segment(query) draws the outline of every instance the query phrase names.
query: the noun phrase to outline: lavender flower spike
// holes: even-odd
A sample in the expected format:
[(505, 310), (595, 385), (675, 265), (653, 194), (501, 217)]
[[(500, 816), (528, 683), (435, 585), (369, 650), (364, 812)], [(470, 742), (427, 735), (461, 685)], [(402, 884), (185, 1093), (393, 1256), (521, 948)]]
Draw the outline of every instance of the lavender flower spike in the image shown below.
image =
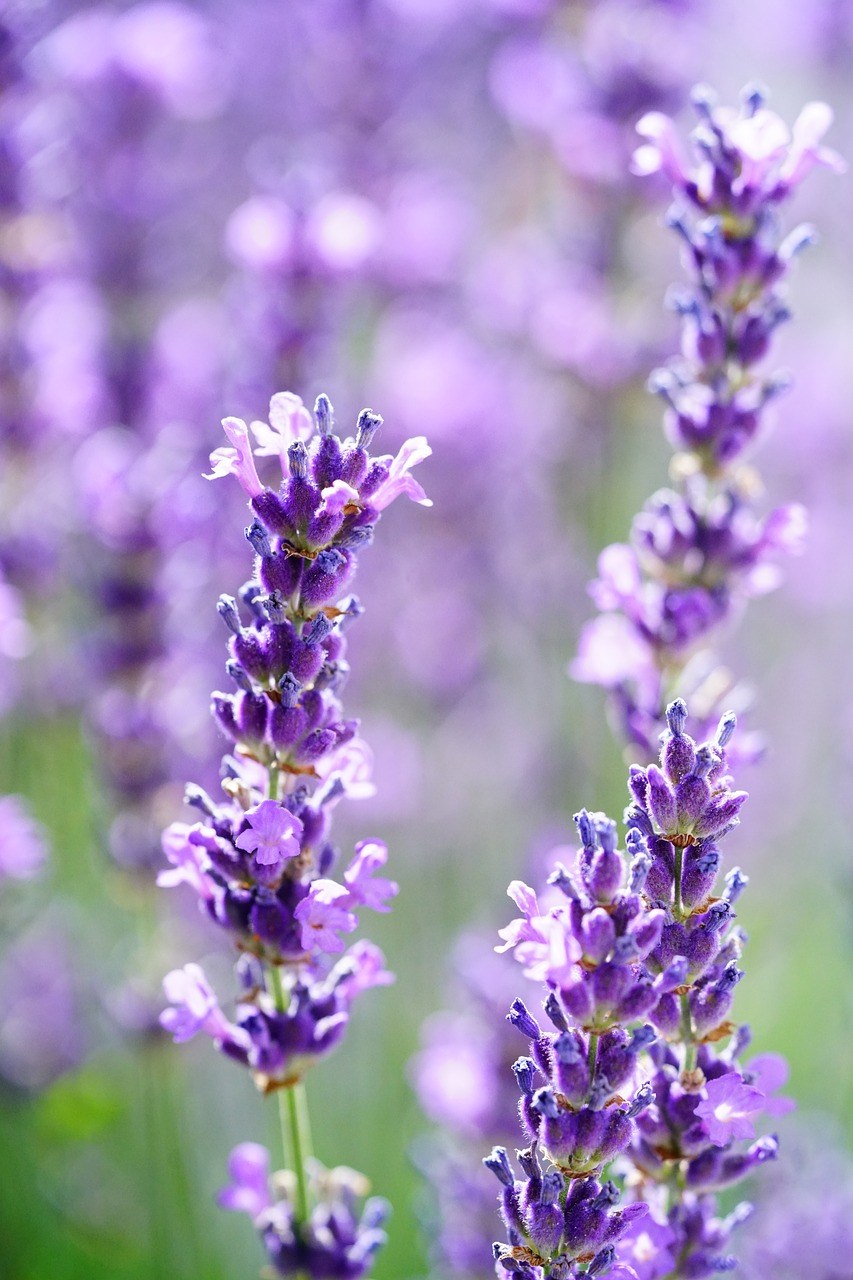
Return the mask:
[[(250, 499), (253, 517), (245, 535), (254, 555), (254, 572), (235, 600), (222, 596), (217, 607), (228, 633), (226, 672), (236, 689), (212, 694), (212, 713), (228, 744), (222, 763), (222, 800), (214, 800), (197, 787), (188, 788), (187, 801), (201, 813), (195, 824), (175, 823), (164, 834), (163, 847), (171, 867), (158, 878), (163, 887), (190, 886), (203, 910), (234, 942), (239, 993), (232, 1018), (225, 1014), (199, 966), (191, 963), (168, 975), (163, 986), (171, 1003), (160, 1020), (178, 1042), (205, 1032), (220, 1052), (248, 1069), (261, 1093), (280, 1092), (286, 1149), (294, 1153), (294, 1170), (268, 1179), (269, 1159), (263, 1149), (245, 1143), (231, 1155), (232, 1185), (221, 1196), (223, 1206), (248, 1212), (259, 1230), (272, 1266), (279, 1275), (359, 1277), (384, 1239), (382, 1202), (370, 1200), (359, 1211), (364, 1179), (348, 1170), (324, 1171), (312, 1161), (302, 1080), (311, 1066), (341, 1042), (357, 995), (393, 980), (377, 947), (363, 940), (347, 945), (364, 909), (387, 911), (398, 886), (378, 873), (387, 861), (387, 847), (378, 840), (361, 841), (340, 873), (330, 835), (333, 809), (342, 797), (368, 795), (357, 721), (345, 717), (340, 696), (347, 672), (344, 629), (360, 611), (349, 594), (361, 548), (369, 544), (382, 510), (401, 492), (423, 504), (428, 501), (409, 469), (430, 452), (423, 440), (408, 441), (396, 459), (370, 456), (369, 445), (382, 420), (368, 410), (361, 413), (354, 436), (341, 442), (331, 429), (331, 405), (321, 396), (313, 419), (296, 395), (282, 392), (272, 399), (269, 424), (223, 420), (231, 446), (214, 451), (209, 479), (234, 474)], [(260, 459), (277, 458), (284, 471), (280, 488), (268, 487), (260, 480), (251, 441)]]
[[(682, 319), (682, 354), (652, 375), (649, 386), (666, 402), (665, 432), (676, 453), (672, 468), (675, 486), (655, 493), (633, 522), (629, 543), (612, 545), (602, 552), (591, 594), (601, 614), (584, 628), (571, 672), (575, 679), (608, 687), (623, 737), (649, 759), (654, 755), (666, 703), (676, 692), (687, 696), (704, 715), (706, 733), (719, 709), (708, 691), (729, 689), (710, 646), (738, 618), (748, 600), (772, 590), (780, 580), (779, 561), (802, 549), (806, 516), (799, 504), (786, 504), (764, 515), (757, 510), (755, 478), (742, 465), (765, 429), (768, 405), (786, 388), (786, 379), (762, 369), (776, 329), (790, 317), (784, 290), (794, 256), (813, 238), (810, 227), (799, 227), (783, 237), (776, 211), (816, 164), (840, 171), (844, 163), (819, 141), (832, 119), (828, 106), (809, 103), (789, 133), (783, 121), (766, 108), (760, 90), (745, 90), (740, 112), (715, 106), (707, 90), (693, 96), (700, 123), (692, 136), (693, 158), (681, 153), (672, 122), (657, 112), (643, 117), (637, 128), (646, 140), (635, 155), (635, 170), (641, 174), (662, 173), (671, 181), (676, 201), (667, 220), (684, 242), (689, 284), (672, 292), (670, 300)], [(757, 746), (746, 741), (740, 755), (755, 755)]]
[[(513, 1069), (520, 1096), (518, 1109), (526, 1146), (518, 1154), (520, 1176), (501, 1147), (484, 1161), (501, 1183), (500, 1203), (507, 1236), (494, 1253), (504, 1270), (540, 1280), (552, 1275), (707, 1276), (717, 1270), (738, 1215), (724, 1223), (713, 1217), (713, 1193), (739, 1183), (757, 1165), (775, 1157), (775, 1138), (755, 1135), (762, 1116), (780, 1115), (787, 1101), (767, 1096), (785, 1078), (784, 1064), (774, 1056), (741, 1065), (736, 1054), (748, 1038), (730, 1019), (743, 942), (730, 904), (717, 887), (722, 862), (717, 843), (730, 831), (747, 796), (733, 789), (725, 755), (734, 729), (729, 715), (712, 741), (697, 744), (689, 734), (686, 708), (680, 701), (669, 708), (659, 765), (631, 767), (624, 853), (617, 848), (617, 826), (603, 815), (581, 811), (576, 817), (580, 844), (572, 867), (556, 866), (548, 899), (514, 882), (509, 893), (524, 914), (500, 933), (526, 975), (541, 983), (548, 1030), (517, 1000), (509, 1019), (531, 1043)], [(642, 855), (646, 879), (638, 890), (634, 867)], [(602, 1181), (606, 1171), (620, 1173), (620, 1183)]]

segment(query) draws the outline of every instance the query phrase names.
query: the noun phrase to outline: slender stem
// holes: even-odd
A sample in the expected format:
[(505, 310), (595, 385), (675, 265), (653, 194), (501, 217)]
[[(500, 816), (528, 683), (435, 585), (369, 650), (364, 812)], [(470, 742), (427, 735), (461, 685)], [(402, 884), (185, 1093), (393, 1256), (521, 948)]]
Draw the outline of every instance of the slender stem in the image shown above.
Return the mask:
[[(313, 1150), (305, 1087), (300, 1081), (278, 1090), (279, 1115), (285, 1164), (293, 1169), (297, 1183), (295, 1213), (298, 1221), (307, 1221), (310, 1211), (310, 1201), (308, 1185), (307, 1162), (313, 1158)], [(286, 1012), (288, 1001), (279, 966), (269, 966), (268, 971), (271, 990), (277, 1010)]]
[(274, 766), (268, 770), (268, 798), (273, 800), (278, 798), (280, 778), (280, 772), (278, 768)]
[(296, 1184), (296, 1194), (295, 1215), (297, 1222), (307, 1222), (310, 1211), (310, 1205), (306, 1164), (311, 1157), (311, 1138), (308, 1118), (305, 1088), (300, 1081), (282, 1091), (286, 1100), (286, 1107)]
[(597, 1056), (599, 1037), (598, 1033), (591, 1032), (589, 1037), (588, 1064), (591, 1086), (594, 1078), (597, 1060)]
[(685, 1048), (684, 1071), (690, 1071), (696, 1067), (697, 1048), (694, 1038), (688, 993), (684, 993), (680, 995), (681, 1017), (681, 1032)]
[(683, 848), (676, 846), (675, 851), (674, 880), (674, 914), (677, 920), (683, 920), (684, 912), (682, 897), (682, 885), (684, 852)]

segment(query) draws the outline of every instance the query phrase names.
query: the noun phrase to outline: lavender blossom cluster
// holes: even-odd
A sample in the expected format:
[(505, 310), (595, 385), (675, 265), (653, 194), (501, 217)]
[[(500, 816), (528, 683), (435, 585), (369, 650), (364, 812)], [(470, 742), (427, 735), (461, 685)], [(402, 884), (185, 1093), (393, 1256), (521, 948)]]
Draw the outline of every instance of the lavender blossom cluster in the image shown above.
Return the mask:
[[(666, 401), (665, 431), (676, 453), (671, 467), (675, 486), (656, 492), (634, 520), (629, 544), (612, 544), (602, 552), (591, 593), (601, 615), (585, 626), (571, 671), (573, 678), (608, 688), (615, 717), (626, 743), (653, 758), (667, 700), (679, 693), (687, 696), (709, 733), (722, 701), (733, 699), (729, 680), (711, 646), (751, 598), (772, 590), (780, 581), (779, 559), (801, 550), (806, 516), (800, 504), (787, 504), (761, 515), (755, 474), (743, 465), (765, 428), (767, 406), (788, 385), (786, 376), (761, 371), (776, 328), (790, 317), (784, 292), (792, 260), (815, 236), (806, 224), (782, 235), (777, 211), (816, 165), (840, 171), (841, 157), (820, 142), (833, 117), (825, 103), (809, 103), (791, 129), (766, 106), (761, 89), (745, 89), (739, 111), (717, 106), (710, 91), (700, 87), (692, 97), (700, 122), (691, 135), (692, 154), (683, 154), (672, 120), (658, 112), (646, 114), (637, 126), (645, 141), (635, 154), (634, 171), (646, 175), (661, 173), (672, 185), (676, 199), (666, 221), (682, 238), (690, 285), (673, 290), (670, 300), (682, 319), (682, 354), (651, 376), (650, 387)], [(761, 748), (755, 738), (746, 738), (741, 754), (753, 758)]]
[[(331, 403), (319, 396), (313, 418), (296, 395), (282, 392), (272, 399), (269, 423), (223, 420), (229, 445), (212, 453), (210, 480), (234, 474), (250, 499), (253, 517), (245, 535), (255, 554), (255, 571), (236, 599), (222, 596), (217, 608), (230, 634), (226, 671), (237, 691), (213, 693), (213, 714), (230, 747), (222, 762), (222, 800), (214, 800), (198, 786), (188, 787), (186, 801), (202, 813), (199, 822), (172, 824), (163, 837), (170, 868), (158, 877), (164, 887), (187, 884), (198, 894), (200, 909), (226, 931), (240, 955), (235, 965), (239, 995), (233, 1020), (228, 1018), (199, 965), (189, 964), (168, 974), (163, 985), (170, 1003), (160, 1021), (179, 1043), (203, 1031), (220, 1052), (249, 1069), (260, 1092), (285, 1095), (294, 1170), (268, 1183), (269, 1154), (254, 1144), (242, 1145), (231, 1157), (232, 1184), (221, 1203), (250, 1213), (277, 1274), (356, 1277), (364, 1273), (382, 1239), (383, 1204), (373, 1200), (357, 1211), (363, 1180), (342, 1170), (324, 1171), (312, 1163), (301, 1083), (308, 1068), (338, 1045), (360, 992), (392, 981), (379, 948), (365, 940), (345, 945), (365, 908), (386, 912), (398, 886), (380, 874), (388, 852), (379, 840), (362, 840), (340, 873), (331, 834), (332, 812), (341, 799), (369, 791), (369, 750), (358, 736), (358, 722), (345, 716), (340, 697), (347, 675), (345, 628), (362, 612), (357, 599), (349, 593), (360, 551), (370, 543), (381, 512), (400, 494), (430, 505), (410, 469), (430, 453), (424, 439), (408, 440), (395, 458), (368, 452), (382, 419), (368, 410), (361, 412), (354, 437), (341, 441), (334, 431)], [(279, 488), (267, 487), (258, 477), (257, 458), (278, 460), (284, 477)]]
[(720, 885), (720, 843), (734, 828), (747, 794), (734, 790), (725, 752), (735, 727), (734, 716), (724, 717), (714, 738), (698, 746), (686, 731), (687, 707), (679, 700), (669, 706), (659, 765), (631, 767), (624, 851), (617, 849), (617, 825), (603, 815), (581, 812), (575, 817), (581, 844), (572, 869), (559, 864), (548, 881), (566, 900), (549, 908), (521, 881), (508, 890), (522, 914), (500, 933), (528, 977), (545, 985), (545, 1028), (521, 1000), (514, 1001), (508, 1019), (530, 1042), (529, 1054), (514, 1063), (525, 1148), (518, 1153), (519, 1177), (501, 1147), (485, 1161), (502, 1183), (501, 1208), (508, 1238), (494, 1249), (503, 1270), (531, 1278), (589, 1276), (646, 1280), (663, 1275), (705, 1277), (735, 1266), (727, 1245), (733, 1229), (751, 1210), (742, 1203), (725, 1219), (718, 1218), (714, 1194), (734, 1186), (777, 1152), (773, 1135), (754, 1137), (760, 1115), (781, 1115), (789, 1102), (769, 1096), (785, 1079), (784, 1062), (772, 1054), (741, 1063), (750, 1032), (729, 1020), (744, 939), (734, 923), (734, 904), (748, 881), (739, 868), (731, 868)]

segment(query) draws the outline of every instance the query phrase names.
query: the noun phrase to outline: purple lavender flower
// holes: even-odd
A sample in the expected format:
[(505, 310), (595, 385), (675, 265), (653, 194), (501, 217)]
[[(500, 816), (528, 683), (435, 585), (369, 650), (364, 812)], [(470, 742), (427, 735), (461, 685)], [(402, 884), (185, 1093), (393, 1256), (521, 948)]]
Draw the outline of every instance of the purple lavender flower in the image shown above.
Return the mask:
[[(783, 286), (795, 253), (812, 239), (810, 228), (800, 227), (781, 240), (775, 211), (815, 164), (841, 169), (841, 160), (818, 141), (832, 119), (828, 108), (815, 102), (804, 109), (790, 136), (784, 123), (765, 107), (759, 90), (745, 90), (740, 113), (716, 107), (708, 90), (693, 94), (700, 123), (692, 137), (695, 164), (682, 158), (672, 122), (658, 112), (644, 116), (637, 128), (648, 141), (636, 152), (635, 167), (641, 173), (664, 172), (677, 194), (668, 220), (684, 241), (691, 285), (672, 294), (672, 303), (683, 319), (682, 356), (654, 374), (650, 386), (668, 403), (664, 429), (677, 452), (673, 467), (680, 488), (656, 493), (632, 525), (630, 545), (616, 544), (603, 551), (591, 593), (602, 614), (585, 628), (571, 672), (576, 679), (608, 687), (624, 737), (652, 756), (666, 701), (676, 691), (698, 704), (705, 699), (701, 688), (722, 683), (712, 672), (716, 660), (706, 650), (740, 613), (748, 599), (771, 590), (779, 581), (778, 559), (800, 550), (805, 524), (803, 509), (790, 503), (761, 517), (756, 510), (754, 483), (741, 463), (758, 439), (768, 405), (786, 385), (784, 379), (759, 371), (776, 328), (789, 317)], [(718, 708), (708, 706), (709, 722)]]
[[(365, 409), (353, 437), (341, 442), (333, 431), (332, 408), (325, 395), (317, 399), (314, 420), (292, 392), (272, 399), (269, 424), (223, 420), (230, 445), (213, 452), (208, 480), (234, 474), (250, 500), (252, 519), (244, 534), (255, 556), (254, 575), (235, 599), (222, 595), (216, 608), (229, 634), (226, 672), (237, 691), (213, 693), (212, 713), (229, 746), (222, 765), (223, 800), (217, 803), (198, 786), (188, 787), (185, 800), (200, 811), (200, 822), (173, 824), (164, 834), (163, 847), (172, 868), (159, 876), (161, 886), (191, 886), (202, 910), (230, 935), (240, 955), (237, 965), (240, 994), (232, 1019), (226, 1017), (201, 969), (192, 963), (167, 975), (163, 986), (172, 1005), (160, 1017), (177, 1042), (205, 1032), (219, 1051), (250, 1070), (261, 1092), (281, 1091), (295, 1169), (283, 1199), (264, 1194), (269, 1161), (261, 1148), (243, 1145), (231, 1157), (232, 1186), (220, 1198), (225, 1207), (245, 1209), (256, 1222), (273, 1266), (280, 1274), (359, 1277), (383, 1240), (380, 1202), (369, 1202), (359, 1216), (352, 1184), (337, 1171), (310, 1171), (302, 1079), (310, 1066), (332, 1050), (345, 1034), (353, 1001), (363, 991), (392, 981), (379, 950), (363, 940), (345, 950), (344, 936), (356, 930), (362, 908), (387, 911), (398, 886), (378, 873), (387, 863), (387, 847), (377, 840), (360, 841), (340, 880), (331, 876), (337, 854), (330, 841), (332, 811), (343, 795), (365, 795), (364, 749), (356, 737), (358, 722), (345, 718), (339, 696), (347, 675), (344, 629), (362, 610), (348, 591), (361, 549), (369, 544), (381, 512), (400, 493), (428, 503), (409, 469), (430, 452), (423, 440), (408, 441), (396, 458), (371, 456), (369, 449), (382, 419)], [(261, 482), (251, 439), (261, 460), (277, 459), (284, 473), (278, 490)]]
[[(734, 924), (733, 904), (747, 883), (739, 871), (730, 872), (720, 893), (721, 843), (735, 824), (747, 795), (734, 790), (725, 755), (735, 729), (734, 716), (725, 714), (713, 740), (698, 745), (687, 732), (687, 709), (680, 700), (669, 706), (659, 765), (630, 767), (625, 853), (617, 848), (617, 826), (603, 815), (581, 811), (576, 817), (581, 846), (571, 867), (558, 863), (549, 880), (563, 900), (543, 905), (530, 888), (515, 881), (508, 892), (524, 913), (500, 934), (527, 976), (545, 984), (548, 1030), (522, 1000), (513, 1001), (508, 1019), (530, 1042), (529, 1052), (512, 1067), (521, 1095), (518, 1113), (530, 1148), (518, 1154), (525, 1180), (518, 1180), (501, 1147), (486, 1162), (503, 1184), (502, 1211), (509, 1239), (495, 1251), (505, 1269), (544, 1278), (558, 1265), (567, 1275), (584, 1274), (575, 1265), (586, 1261), (603, 1272), (614, 1258), (640, 1276), (705, 1276), (722, 1267), (728, 1238), (746, 1210), (722, 1221), (714, 1217), (714, 1193), (734, 1185), (776, 1153), (775, 1138), (755, 1137), (760, 1116), (782, 1113), (786, 1102), (766, 1096), (785, 1079), (785, 1064), (775, 1056), (740, 1067), (736, 1061), (749, 1036), (729, 1019), (743, 941)], [(634, 1166), (641, 1179), (626, 1182), (627, 1206), (616, 1210), (620, 1192), (600, 1186), (601, 1171), (619, 1157), (616, 1168)], [(591, 1235), (569, 1218), (569, 1204), (589, 1209), (588, 1198), (598, 1210)], [(675, 1178), (683, 1192), (666, 1208), (662, 1194)]]
[(245, 814), (250, 827), (237, 836), (234, 846), (254, 855), (254, 861), (261, 866), (279, 869), (285, 860), (298, 855), (300, 848), (300, 838), (302, 834), (302, 823), (287, 810), (271, 800), (265, 800)]
[(261, 1236), (275, 1274), (311, 1276), (312, 1280), (328, 1280), (332, 1277), (355, 1280), (366, 1274), (387, 1236), (381, 1228), (390, 1210), (386, 1202), (374, 1197), (365, 1200), (369, 1189), (366, 1179), (349, 1169), (313, 1170), (311, 1191), (314, 1205), (308, 1220), (299, 1220), (293, 1180), (279, 1173), (273, 1182), (269, 1181), (270, 1154), (259, 1144), (245, 1143), (234, 1149), (229, 1160), (230, 1184), (218, 1195), (221, 1207), (248, 1214)]
[(753, 1117), (764, 1110), (765, 1096), (761, 1091), (746, 1084), (738, 1072), (729, 1072), (707, 1082), (704, 1090), (705, 1098), (695, 1106), (694, 1115), (702, 1120), (708, 1138), (716, 1145), (724, 1147), (732, 1140), (750, 1139), (756, 1135)]

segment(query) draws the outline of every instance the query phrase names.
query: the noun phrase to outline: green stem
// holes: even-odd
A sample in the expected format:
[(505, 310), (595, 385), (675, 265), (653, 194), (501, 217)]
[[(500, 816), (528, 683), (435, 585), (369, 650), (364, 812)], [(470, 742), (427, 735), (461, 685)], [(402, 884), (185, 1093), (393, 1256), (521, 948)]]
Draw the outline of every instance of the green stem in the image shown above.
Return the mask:
[(590, 1076), (590, 1084), (593, 1082), (596, 1068), (599, 1037), (598, 1033), (591, 1032), (589, 1038), (588, 1065)]
[(280, 779), (280, 772), (278, 768), (274, 766), (268, 769), (268, 798), (274, 800), (278, 798)]
[(684, 853), (684, 849), (676, 846), (675, 851), (674, 882), (674, 914), (676, 919), (680, 921), (684, 916), (684, 910), (682, 898), (682, 884)]
[(310, 1204), (306, 1164), (312, 1157), (310, 1126), (308, 1117), (306, 1091), (303, 1082), (298, 1082), (282, 1091), (286, 1100), (286, 1109), (296, 1183), (295, 1217), (298, 1222), (307, 1222), (310, 1212)]
[[(295, 1216), (298, 1222), (306, 1222), (310, 1213), (310, 1202), (307, 1163), (314, 1158), (305, 1086), (300, 1081), (279, 1090), (279, 1115), (285, 1164), (293, 1169), (296, 1180), (296, 1193)], [(270, 985), (276, 1008), (283, 1012), (287, 1010), (288, 998), (278, 966), (269, 966)]]
[(692, 1021), (689, 1003), (689, 997), (686, 992), (680, 995), (681, 1017), (681, 1032), (685, 1048), (684, 1071), (690, 1071), (696, 1067), (697, 1048), (693, 1034)]

